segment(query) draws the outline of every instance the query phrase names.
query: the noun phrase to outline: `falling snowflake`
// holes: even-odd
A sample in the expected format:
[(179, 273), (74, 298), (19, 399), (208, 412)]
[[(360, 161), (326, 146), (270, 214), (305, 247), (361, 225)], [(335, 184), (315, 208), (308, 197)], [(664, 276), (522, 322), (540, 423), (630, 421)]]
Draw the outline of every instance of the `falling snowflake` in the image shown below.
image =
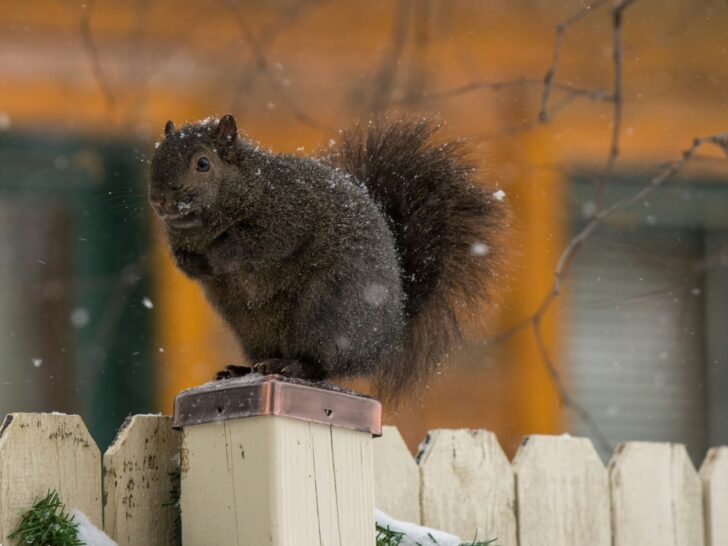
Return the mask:
[(340, 350), (344, 351), (350, 348), (351, 346), (351, 342), (349, 338), (343, 335), (338, 337), (337, 338), (335, 342), (337, 346)]
[(506, 194), (504, 191), (499, 189), (500, 190), (495, 191), (492, 195), (497, 201), (501, 201), (505, 198)]
[(369, 304), (376, 307), (380, 306), (386, 299), (388, 295), (388, 288), (378, 283), (369, 283), (364, 290), (364, 299)]
[(144, 297), (142, 301), (142, 304), (148, 309), (152, 309), (154, 306), (153, 302), (148, 297)]
[(470, 251), (472, 255), (479, 256), (483, 256), (489, 253), (489, 247), (485, 244), (478, 242), (471, 244)]
[(70, 318), (71, 323), (73, 327), (78, 328), (83, 328), (89, 323), (90, 319), (90, 313), (86, 308), (82, 307), (76, 307), (71, 311)]
[(35, 368), (38, 368), (42, 366), (43, 360), (40, 358), (32, 358), (32, 363)]
[(69, 159), (62, 155), (58, 155), (53, 161), (54, 165), (57, 170), (62, 171), (67, 169), (69, 165)]
[(591, 218), (597, 211), (597, 204), (593, 201), (586, 201), (582, 206), (582, 210), (581, 210), (583, 218)]

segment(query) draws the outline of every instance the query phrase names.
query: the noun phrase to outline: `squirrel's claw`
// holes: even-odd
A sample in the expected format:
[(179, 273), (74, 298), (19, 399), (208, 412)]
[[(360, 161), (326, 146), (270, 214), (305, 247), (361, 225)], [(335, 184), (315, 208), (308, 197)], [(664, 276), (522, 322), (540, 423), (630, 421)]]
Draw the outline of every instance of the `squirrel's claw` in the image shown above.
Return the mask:
[(218, 371), (215, 375), (215, 380), (220, 380), (229, 379), (235, 377), (241, 377), (251, 373), (252, 369), (250, 367), (234, 365), (228, 365), (222, 370)]
[(257, 362), (253, 366), (253, 371), (266, 375), (276, 374), (287, 375), (291, 377), (299, 377), (296, 375), (290, 375), (283, 372), (286, 370), (295, 373), (297, 371), (295, 364), (298, 364), (298, 368), (302, 369), (302, 366), (300, 362), (293, 360), (272, 358)]
[(279, 374), (287, 377), (311, 380), (319, 380), (323, 378), (323, 374), (316, 368), (297, 360), (275, 358), (263, 360), (253, 365), (253, 371), (264, 375)]

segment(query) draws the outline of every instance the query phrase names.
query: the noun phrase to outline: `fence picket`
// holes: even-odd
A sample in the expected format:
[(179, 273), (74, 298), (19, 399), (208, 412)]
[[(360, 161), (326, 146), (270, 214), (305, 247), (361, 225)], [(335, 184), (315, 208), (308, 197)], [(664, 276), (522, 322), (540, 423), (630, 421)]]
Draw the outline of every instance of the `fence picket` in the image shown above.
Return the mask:
[(104, 530), (112, 538), (118, 542), (120, 546), (146, 544), (151, 546), (172, 544), (177, 532), (176, 525), (178, 516), (177, 507), (172, 504), (172, 490), (178, 487), (180, 433), (172, 429), (171, 417), (157, 415), (134, 415), (124, 422), (115, 439), (104, 455)]
[[(234, 502), (219, 503), (221, 499), (235, 499), (231, 457), (229, 450), (228, 428), (223, 421), (214, 426), (201, 425), (193, 429), (193, 434), (183, 431), (183, 446), (180, 453), (181, 487), (181, 509), (183, 542), (191, 544), (204, 544), (206, 539), (211, 544), (238, 544), (238, 527), (230, 523), (235, 520), (235, 512), (238, 507)], [(242, 445), (237, 445), (241, 458), (244, 452), (248, 460), (260, 461), (266, 454), (260, 453), (265, 437), (261, 432), (257, 436), (254, 431), (248, 431), (255, 449), (244, 451)], [(247, 485), (248, 490), (265, 490), (268, 486), (266, 473), (262, 472), (250, 473)], [(189, 448), (191, 442), (201, 445), (201, 449)], [(254, 513), (253, 524), (261, 519)], [(214, 507), (206, 512), (198, 507)], [(185, 495), (185, 488), (193, 492), (189, 495)], [(194, 472), (195, 469), (204, 469), (206, 472)], [(240, 511), (247, 517), (251, 513)], [(266, 525), (264, 521), (259, 525)], [(266, 468), (261, 464), (260, 468)]]
[(396, 427), (390, 426), (384, 426), (382, 432), (382, 436), (373, 442), (375, 499), (376, 507), (396, 519), (417, 523), (420, 523), (420, 482), (419, 469)]
[(609, 491), (607, 472), (589, 439), (564, 436), (544, 436), (536, 435), (525, 438), (516, 455), (513, 464), (515, 470), (519, 542), (519, 546), (544, 546), (557, 544), (561, 546), (611, 546)]
[(100, 452), (79, 415), (36, 413), (15, 413), (7, 415), (0, 429), (0, 542), (17, 527), (20, 520), (19, 514), (32, 506), (34, 500), (44, 497), (50, 489), (55, 489), (69, 511), (75, 508), (80, 510), (99, 528), (102, 522), (101, 491), (101, 465)]
[(313, 545), (370, 545), (374, 543), (372, 441), (371, 434), (282, 416), (254, 416), (193, 425), (184, 427), (181, 469), (182, 536), (184, 545), (228, 544)]
[[(728, 541), (728, 446), (710, 448), (698, 475), (683, 444), (632, 442), (618, 446), (606, 471), (589, 440), (564, 436), (528, 436), (510, 466), (494, 434), (483, 430), (434, 430), (429, 434), (416, 463), (395, 427), (384, 427), (383, 436), (372, 444), (367, 434), (284, 418), (258, 417), (188, 427), (196, 435), (193, 443), (189, 437), (183, 464), (187, 470), (188, 504), (194, 495), (198, 509), (187, 511), (187, 529), (197, 532), (200, 545), (212, 537), (222, 543), (243, 539), (251, 530), (272, 538), (272, 532), (304, 543), (337, 544), (352, 536), (370, 538), (369, 520), (356, 516), (369, 511), (373, 478), (377, 507), (398, 520), (417, 522), (461, 536), (464, 540), (496, 538), (499, 546), (633, 546), (724, 546)], [(141, 414), (127, 419), (103, 458), (103, 508), (101, 455), (78, 415), (18, 413), (8, 415), (0, 427), (0, 542), (19, 525), (19, 514), (52, 489), (57, 490), (69, 511), (77, 507), (98, 527), (103, 520), (106, 532), (121, 546), (174, 544), (177, 513), (172, 501), (183, 435), (173, 430), (170, 417)], [(281, 519), (257, 517), (264, 496), (276, 506), (276, 514), (294, 514), (300, 521), (283, 531)], [(195, 482), (190, 476), (191, 467), (206, 469)], [(236, 496), (235, 491), (256, 491), (255, 495)], [(233, 499), (214, 511), (221, 498)], [(220, 525), (232, 517), (234, 525)], [(366, 471), (374, 462), (373, 475)]]
[(722, 546), (728, 544), (728, 520), (725, 516), (728, 512), (728, 446), (711, 448), (708, 452), (699, 473), (702, 482), (705, 517), (704, 523), (706, 546)]
[(700, 480), (690, 460), (684, 445), (677, 444), (642, 442), (629, 442), (618, 447), (610, 463), (610, 475), (614, 530), (614, 546), (648, 545), (702, 546), (704, 542), (701, 490)]
[(441, 429), (430, 432), (420, 455), (422, 524), (427, 526), (453, 533), (468, 541), (476, 536), (480, 540), (497, 538), (499, 546), (515, 546), (516, 538), (514, 477), (511, 467), (494, 434), (484, 430), (451, 430)]

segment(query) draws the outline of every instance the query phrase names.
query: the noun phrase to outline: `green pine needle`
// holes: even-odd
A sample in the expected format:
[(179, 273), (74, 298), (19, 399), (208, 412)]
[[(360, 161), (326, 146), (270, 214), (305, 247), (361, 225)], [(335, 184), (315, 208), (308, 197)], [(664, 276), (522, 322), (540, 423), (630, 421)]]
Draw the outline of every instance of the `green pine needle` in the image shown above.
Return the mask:
[(83, 542), (78, 537), (78, 525), (74, 520), (72, 516), (65, 512), (65, 506), (55, 490), (50, 490), (44, 499), (35, 499), (32, 508), (21, 514), (21, 521), (17, 529), (7, 537), (12, 540), (16, 540), (19, 544), (31, 546), (83, 546)]
[[(404, 533), (395, 531), (387, 527), (382, 526), (377, 523), (376, 528), (377, 533), (376, 538), (376, 546), (399, 546), (404, 538)], [(495, 542), (496, 538), (488, 541), (476, 541), (463, 543), (459, 546), (498, 546)], [(438, 544), (431, 534), (429, 536), (434, 546)]]
[(376, 523), (376, 529), (377, 533), (376, 540), (376, 546), (399, 546), (404, 537), (404, 533), (391, 530), (389, 527), (384, 527)]
[[(78, 525), (70, 514), (65, 511), (65, 506), (55, 490), (50, 490), (44, 499), (35, 499), (32, 508), (21, 515), (21, 522), (18, 527), (8, 538), (15, 541), (19, 544), (31, 546), (83, 546), (83, 542), (78, 537)], [(404, 533), (376, 524), (376, 546), (399, 546), (404, 538)], [(164, 504), (178, 507), (179, 497), (178, 486), (174, 486), (171, 492), (171, 502)], [(459, 546), (497, 546), (494, 540), (463, 543)], [(180, 536), (175, 536), (173, 540), (177, 544)], [(437, 544), (431, 535), (432, 543)]]

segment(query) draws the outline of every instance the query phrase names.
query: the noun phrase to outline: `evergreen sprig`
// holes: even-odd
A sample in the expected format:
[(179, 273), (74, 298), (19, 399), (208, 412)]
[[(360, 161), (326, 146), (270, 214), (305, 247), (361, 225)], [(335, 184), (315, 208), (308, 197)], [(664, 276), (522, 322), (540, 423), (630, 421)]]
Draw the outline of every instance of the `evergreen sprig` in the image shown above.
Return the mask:
[[(406, 535), (402, 532), (394, 531), (387, 526), (387, 528), (377, 523), (376, 528), (377, 533), (376, 538), (376, 546), (399, 546)], [(495, 542), (496, 538), (488, 541), (474, 541), (460, 544), (459, 546), (498, 546)], [(431, 534), (429, 534), (432, 544), (436, 546), (438, 543)]]
[(65, 511), (65, 506), (55, 490), (50, 490), (43, 499), (35, 498), (32, 508), (21, 514), (21, 521), (17, 529), (7, 537), (12, 540), (16, 540), (19, 544), (31, 546), (85, 546), (78, 536), (78, 526), (73, 517)]
[(404, 533), (391, 530), (388, 526), (384, 527), (377, 523), (376, 528), (377, 533), (376, 538), (376, 546), (399, 546), (404, 537)]

